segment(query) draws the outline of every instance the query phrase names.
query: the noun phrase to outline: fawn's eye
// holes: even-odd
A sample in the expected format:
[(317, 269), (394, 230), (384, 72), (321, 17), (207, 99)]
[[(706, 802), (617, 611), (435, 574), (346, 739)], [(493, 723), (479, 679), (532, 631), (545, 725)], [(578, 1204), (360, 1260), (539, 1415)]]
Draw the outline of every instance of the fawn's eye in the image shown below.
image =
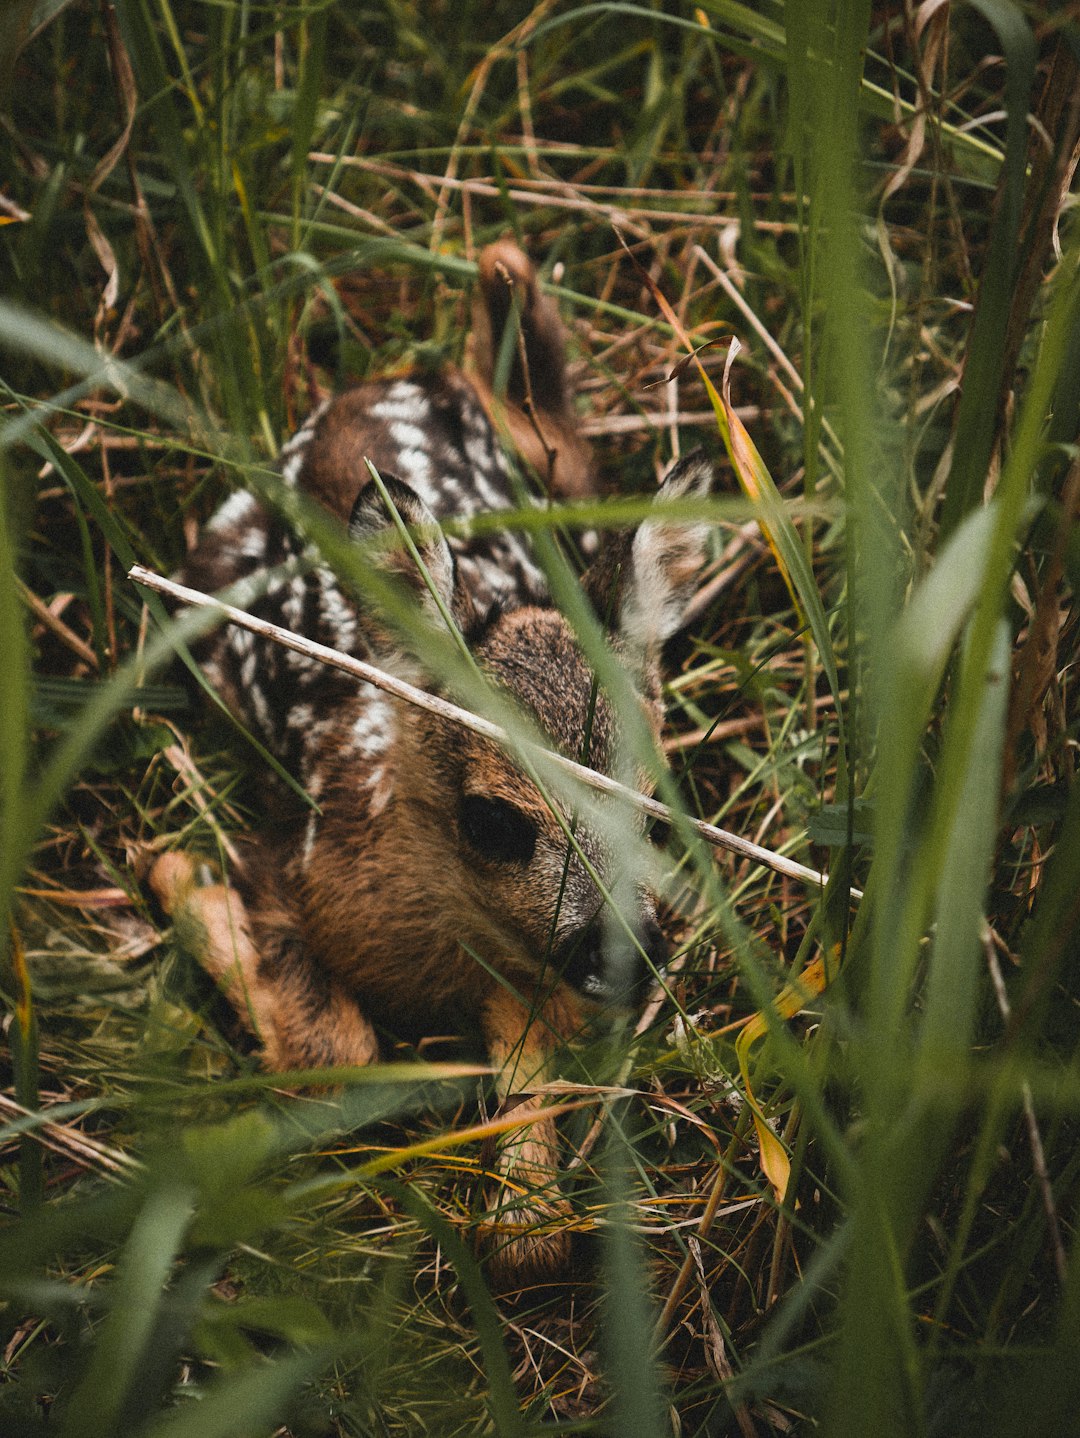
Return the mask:
[(476, 795), (462, 798), (459, 811), (459, 826), (462, 837), (482, 858), (498, 862), (528, 863), (532, 859), (537, 839), (537, 828), (532, 819), (508, 801)]

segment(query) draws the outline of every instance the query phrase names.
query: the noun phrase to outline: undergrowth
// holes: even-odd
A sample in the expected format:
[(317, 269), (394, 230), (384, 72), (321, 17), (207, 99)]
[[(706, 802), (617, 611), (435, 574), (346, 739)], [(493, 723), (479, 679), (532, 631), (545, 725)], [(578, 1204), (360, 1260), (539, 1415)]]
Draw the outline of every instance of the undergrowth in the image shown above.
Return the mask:
[[(1073, 169), (1080, 121), (1080, 34), (1067, 8), (838, 4), (506, 4), (258, 5), (190, 0), (18, 0), (0, 46), (5, 148), (0, 163), (3, 524), (0, 528), (0, 879), (8, 1040), (1, 1176), (5, 1434), (671, 1433), (1004, 1434), (1073, 1432), (1077, 1397), (1077, 905), (1080, 833), (1075, 682), (1080, 335)], [(736, 465), (716, 510), (714, 558), (690, 625), (671, 645), (663, 745), (686, 810), (834, 876), (825, 891), (671, 837), (664, 921), (677, 955), (657, 1001), (573, 1062), (584, 1092), (564, 1116), (576, 1248), (573, 1272), (551, 1288), (491, 1295), (473, 1239), (483, 1161), (481, 1056), (458, 1038), (396, 1049), (397, 1062), (298, 1088), (262, 1072), (143, 884), (151, 857), (179, 845), (227, 860), (233, 837), (257, 820), (264, 771), (250, 746), (207, 718), (170, 656), (184, 639), (124, 576), (133, 560), (170, 573), (224, 493), (265, 466), (319, 397), (367, 375), (460, 361), (479, 247), (508, 231), (539, 261), (569, 323), (580, 412), (612, 494), (647, 494), (671, 453), (721, 442), (702, 371), (719, 391), (731, 335), (743, 346), (730, 371)]]

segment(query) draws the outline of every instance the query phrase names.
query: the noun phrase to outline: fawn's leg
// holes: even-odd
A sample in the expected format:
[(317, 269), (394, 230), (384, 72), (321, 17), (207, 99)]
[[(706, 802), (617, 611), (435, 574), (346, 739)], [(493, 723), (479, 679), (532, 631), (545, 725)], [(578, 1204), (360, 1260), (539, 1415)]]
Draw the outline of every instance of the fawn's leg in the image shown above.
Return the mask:
[[(565, 351), (565, 331), (555, 301), (539, 288), (535, 266), (511, 239), (502, 239), (486, 246), (478, 257), (479, 283), (473, 309), (473, 326), (468, 348), (467, 370), (497, 431), (506, 428), (523, 460), (544, 482), (552, 495), (569, 498), (598, 492), (593, 453), (579, 430), (569, 388)], [(507, 322), (515, 308), (520, 340), (510, 368), (505, 395), (496, 400), (493, 390), (496, 364)]]
[(274, 1070), (369, 1064), (377, 1057), (378, 1045), (373, 1028), (349, 993), (307, 961), (290, 913), (272, 896), (258, 911), (256, 924), (236, 889), (220, 882), (201, 883), (196, 865), (189, 855), (176, 852), (159, 857), (149, 875), (149, 883), (167, 913), (173, 918), (185, 944), (224, 991), (246, 1029), (260, 1041), (266, 1066)]
[[(501, 1137), (496, 1166), (501, 1183), (490, 1196), (483, 1241), (491, 1253), (491, 1264), (498, 1279), (521, 1281), (550, 1277), (569, 1262), (570, 1234), (558, 1222), (571, 1214), (571, 1207), (558, 1188), (560, 1148), (555, 1123), (551, 1118), (539, 1118)], [(488, 1051), (498, 1070), (497, 1091), (503, 1103), (502, 1114), (524, 1119), (548, 1106), (549, 1100), (529, 1093), (529, 1089), (554, 1077), (554, 1056), (562, 1040), (580, 1026), (574, 1002), (554, 995), (535, 1013), (508, 991), (500, 989), (488, 1000), (483, 1012), (483, 1025)]]

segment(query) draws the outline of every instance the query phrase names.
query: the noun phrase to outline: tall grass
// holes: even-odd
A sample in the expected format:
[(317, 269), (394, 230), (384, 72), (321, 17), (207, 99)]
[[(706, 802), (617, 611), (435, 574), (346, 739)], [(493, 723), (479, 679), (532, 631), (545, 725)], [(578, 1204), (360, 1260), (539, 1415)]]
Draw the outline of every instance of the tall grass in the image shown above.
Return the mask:
[[(112, 11), (79, 1), (35, 8), (0, 43), (7, 148), (0, 162), (4, 427), (0, 434), (0, 884), (11, 1084), (4, 1101), (2, 1431), (24, 1434), (695, 1433), (1068, 1433), (1075, 1422), (1079, 1294), (1074, 1240), (1080, 807), (1074, 775), (1080, 322), (1071, 162), (1080, 128), (1076, 22), (998, 0), (965, 8), (621, 4), (300, 6), (125, 0)], [(140, 884), (149, 857), (173, 843), (220, 856), (257, 811), (261, 757), (202, 718), (165, 663), (202, 621), (169, 622), (123, 579), (134, 558), (167, 571), (230, 483), (264, 485), (276, 449), (325, 387), (398, 366), (459, 361), (477, 248), (507, 229), (541, 259), (571, 322), (581, 401), (613, 490), (643, 494), (674, 444), (720, 443), (706, 388), (680, 360), (687, 335), (718, 391), (728, 334), (736, 332), (731, 493), (714, 504), (718, 582), (672, 650), (665, 747), (686, 808), (833, 873), (825, 895), (704, 852), (677, 824), (665, 854), (667, 922), (678, 953), (661, 1002), (567, 1060), (586, 1097), (565, 1115), (578, 1247), (573, 1275), (550, 1290), (492, 1297), (472, 1242), (481, 1171), (474, 1053), (443, 1046), (288, 1091), (233, 1046), (227, 1020)], [(596, 641), (564, 569), (552, 583), (587, 646)], [(551, 527), (604, 521), (593, 507), (549, 515)]]

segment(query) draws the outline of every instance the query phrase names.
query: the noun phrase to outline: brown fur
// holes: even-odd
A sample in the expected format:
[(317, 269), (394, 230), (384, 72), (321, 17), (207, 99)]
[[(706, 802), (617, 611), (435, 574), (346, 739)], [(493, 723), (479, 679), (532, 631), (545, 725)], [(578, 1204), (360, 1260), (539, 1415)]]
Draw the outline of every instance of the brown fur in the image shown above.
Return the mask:
[[(650, 893), (633, 884), (624, 919), (639, 948), (614, 957), (595, 876), (617, 881), (620, 847), (590, 821), (576, 824), (580, 853), (569, 852), (563, 824), (513, 759), (488, 740), (333, 675), (313, 674), (226, 632), (212, 642), (205, 660), (217, 686), (299, 770), (321, 813), (286, 816), (256, 840), (238, 886), (197, 884), (194, 864), (183, 855), (165, 855), (150, 880), (166, 910), (195, 931), (198, 953), (276, 1069), (369, 1063), (379, 1051), (372, 1020), (398, 1030), (479, 1027), (498, 1075), (497, 1094), (522, 1122), (498, 1150), (499, 1185), (489, 1197), (488, 1244), (497, 1274), (514, 1280), (549, 1274), (564, 1262), (568, 1249), (555, 1128), (531, 1089), (553, 1077), (557, 1052), (577, 1035), (601, 1002), (630, 1002), (663, 951)], [(520, 544), (459, 540), (453, 555), (418, 492), (393, 480), (395, 503), (419, 529), (422, 556), (458, 622), (475, 623), (474, 656), (494, 687), (526, 713), (554, 748), (607, 772), (618, 770), (622, 725)], [(366, 480), (365, 456), (391, 471), (409, 463), (416, 482), (449, 512), (509, 483), (471, 385), (455, 373), (426, 382), (374, 382), (342, 396), (308, 426), (283, 462), (283, 472), (349, 525), (358, 544), (382, 536), (388, 521)], [(649, 724), (658, 728), (659, 647), (677, 623), (701, 559), (702, 527), (666, 524), (659, 515), (619, 542), (582, 582), (627, 664)], [(557, 317), (524, 256), (504, 242), (481, 257), (481, 306), (475, 354), (488, 367), (507, 312), (505, 276), (519, 293), (531, 384), (513, 374), (508, 400), (542, 399), (547, 434), (572, 425)], [(277, 521), (244, 497), (223, 506), (188, 565), (188, 578), (236, 579), (295, 553)], [(362, 611), (349, 621), (346, 602), (319, 573), (268, 594), (266, 604), (307, 615), (317, 637), (412, 672), (385, 625)], [(712, 468), (692, 458), (674, 471), (661, 497), (707, 491)], [(421, 609), (435, 610), (410, 568), (393, 557), (382, 563), (411, 577)], [(559, 481), (569, 492), (590, 482), (585, 469), (566, 465)], [(559, 449), (559, 465), (582, 447), (577, 436)]]
[[(592, 452), (578, 430), (564, 367), (560, 361), (565, 341), (563, 325), (554, 302), (539, 290), (532, 265), (512, 242), (503, 240), (485, 248), (479, 263), (480, 288), (473, 307), (473, 326), (465, 368), (497, 430), (505, 430), (516, 450), (554, 498), (576, 498), (596, 491), (596, 471)], [(497, 397), (492, 385), (503, 330), (514, 303), (518, 306), (522, 340), (528, 359), (527, 373), (520, 360), (520, 346), (516, 346), (504, 395)], [(538, 353), (556, 357), (555, 362), (536, 363)]]

